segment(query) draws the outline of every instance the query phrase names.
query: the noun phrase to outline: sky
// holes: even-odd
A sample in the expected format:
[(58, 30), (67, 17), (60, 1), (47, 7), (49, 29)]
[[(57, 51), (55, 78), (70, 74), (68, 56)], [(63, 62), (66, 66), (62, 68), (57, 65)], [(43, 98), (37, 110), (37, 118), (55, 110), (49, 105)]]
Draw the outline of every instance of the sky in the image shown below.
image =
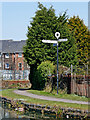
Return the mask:
[[(26, 2), (18, 2), (14, 1), (16, 2), (1, 2), (0, 5), (0, 27), (1, 25), (0, 30), (0, 39), (11, 39), (16, 40), (20, 41), (18, 40), (23, 40), (27, 39), (27, 36), (26, 35), (28, 30), (28, 26), (30, 26), (30, 21), (32, 21), (32, 17), (36, 16), (35, 15), (35, 13), (38, 9), (38, 2), (34, 2), (30, 1)], [(41, 0), (41, 2), (44, 6), (48, 8), (52, 5), (55, 10), (56, 16), (57, 16), (61, 13), (65, 12), (67, 9), (67, 16), (68, 14), (69, 18), (75, 16), (73, 15), (77, 16), (77, 15), (81, 18), (79, 19), (83, 19), (85, 25), (88, 26), (88, 1), (86, 0), (86, 3), (85, 1), (83, 2), (73, 2), (69, 1), (68, 3), (68, 1), (64, 2), (59, 1), (57, 2), (42, 2)]]

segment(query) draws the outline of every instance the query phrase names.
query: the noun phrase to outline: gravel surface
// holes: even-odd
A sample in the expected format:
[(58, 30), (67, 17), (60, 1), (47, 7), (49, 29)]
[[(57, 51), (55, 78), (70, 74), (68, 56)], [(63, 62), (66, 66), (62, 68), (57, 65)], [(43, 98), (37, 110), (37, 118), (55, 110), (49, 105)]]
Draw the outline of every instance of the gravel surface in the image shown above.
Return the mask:
[(24, 90), (14, 90), (13, 92), (17, 94), (27, 96), (33, 98), (45, 100), (53, 101), (57, 101), (61, 102), (70, 103), (83, 104), (90, 104), (90, 102), (79, 101), (66, 99), (57, 98), (46, 96), (33, 94), (28, 92)]

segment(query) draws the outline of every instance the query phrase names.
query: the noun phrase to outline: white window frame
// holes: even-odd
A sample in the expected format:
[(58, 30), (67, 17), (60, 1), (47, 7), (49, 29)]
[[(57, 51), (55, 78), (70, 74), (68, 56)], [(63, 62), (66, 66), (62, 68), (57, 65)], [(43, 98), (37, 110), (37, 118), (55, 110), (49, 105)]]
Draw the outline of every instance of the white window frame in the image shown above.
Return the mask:
[(22, 53), (18, 53), (18, 57), (22, 57)]
[[(5, 68), (8, 69), (9, 69), (9, 64), (10, 63), (5, 63)], [(6, 65), (8, 64), (8, 66)]]
[(6, 53), (5, 56), (5, 58), (9, 58), (9, 53)]

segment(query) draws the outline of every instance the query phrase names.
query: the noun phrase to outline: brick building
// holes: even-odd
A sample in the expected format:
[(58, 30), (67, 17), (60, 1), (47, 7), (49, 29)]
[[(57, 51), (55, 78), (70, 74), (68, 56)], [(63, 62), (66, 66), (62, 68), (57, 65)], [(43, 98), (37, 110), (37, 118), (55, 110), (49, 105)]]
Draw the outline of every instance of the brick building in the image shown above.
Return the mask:
[(30, 69), (28, 65), (25, 61), (23, 53), (23, 46), (25, 45), (26, 41), (24, 40), (19, 41), (7, 40), (0, 40), (0, 74), (1, 72), (0, 77), (1, 78), (4, 80), (13, 79), (24, 79), (28, 80), (29, 78), (29, 73)]

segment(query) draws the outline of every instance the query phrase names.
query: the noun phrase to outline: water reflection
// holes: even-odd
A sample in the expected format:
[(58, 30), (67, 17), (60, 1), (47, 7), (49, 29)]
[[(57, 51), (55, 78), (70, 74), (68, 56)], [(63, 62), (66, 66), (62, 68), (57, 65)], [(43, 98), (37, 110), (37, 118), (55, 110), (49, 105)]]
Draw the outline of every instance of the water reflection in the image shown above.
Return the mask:
[[(54, 115), (52, 112), (48, 113), (47, 112), (43, 113), (43, 110), (41, 115), (41, 110), (39, 110), (35, 108), (31, 108), (31, 106), (28, 110), (25, 106), (24, 111), (20, 112), (21, 111), (15, 111), (15, 109), (18, 110), (20, 110), (16, 108), (20, 108), (20, 106), (17, 106), (12, 107), (8, 105), (12, 105), (10, 104), (9, 103), (4, 101), (2, 105), (0, 101), (0, 118), (1, 118), (0, 120), (7, 120), (6, 118), (10, 118), (8, 120), (14, 120), (14, 118), (17, 118), (17, 120), (20, 120), (21, 117), (21, 120), (55, 120), (68, 119), (66, 118), (71, 119), (72, 117), (72, 120), (81, 119), (86, 116), (87, 117), (85, 113), (84, 117), (81, 113), (80, 111), (80, 113), (74, 112), (70, 112), (70, 113), (66, 111), (62, 112), (58, 111), (61, 113), (58, 114), (58, 118), (56, 118), (56, 112)], [(4, 118), (6, 119), (1, 119)], [(17, 104), (19, 105), (19, 103)]]
[[(33, 110), (20, 112), (18, 110), (18, 112), (13, 110), (11, 109), (13, 108), (9, 109), (4, 105), (1, 104), (1, 100), (0, 102), (0, 117), (1, 119), (0, 120), (4, 120), (4, 118), (13, 118), (11, 119), (16, 118), (20, 118), (18, 119), (23, 118), (27, 118), (27, 120), (55, 120), (56, 116), (46, 114), (42, 114), (39, 112), (37, 112)], [(0, 91), (4, 90), (5, 89), (0, 89)]]
[(25, 112), (17, 112), (13, 110), (9, 110), (6, 108), (2, 108), (1, 103), (0, 104), (0, 116), (1, 120), (3, 118), (28, 118), (28, 120), (32, 120), (30, 119), (35, 120), (55, 120), (55, 116), (49, 115), (42, 115), (41, 113), (33, 111)]

